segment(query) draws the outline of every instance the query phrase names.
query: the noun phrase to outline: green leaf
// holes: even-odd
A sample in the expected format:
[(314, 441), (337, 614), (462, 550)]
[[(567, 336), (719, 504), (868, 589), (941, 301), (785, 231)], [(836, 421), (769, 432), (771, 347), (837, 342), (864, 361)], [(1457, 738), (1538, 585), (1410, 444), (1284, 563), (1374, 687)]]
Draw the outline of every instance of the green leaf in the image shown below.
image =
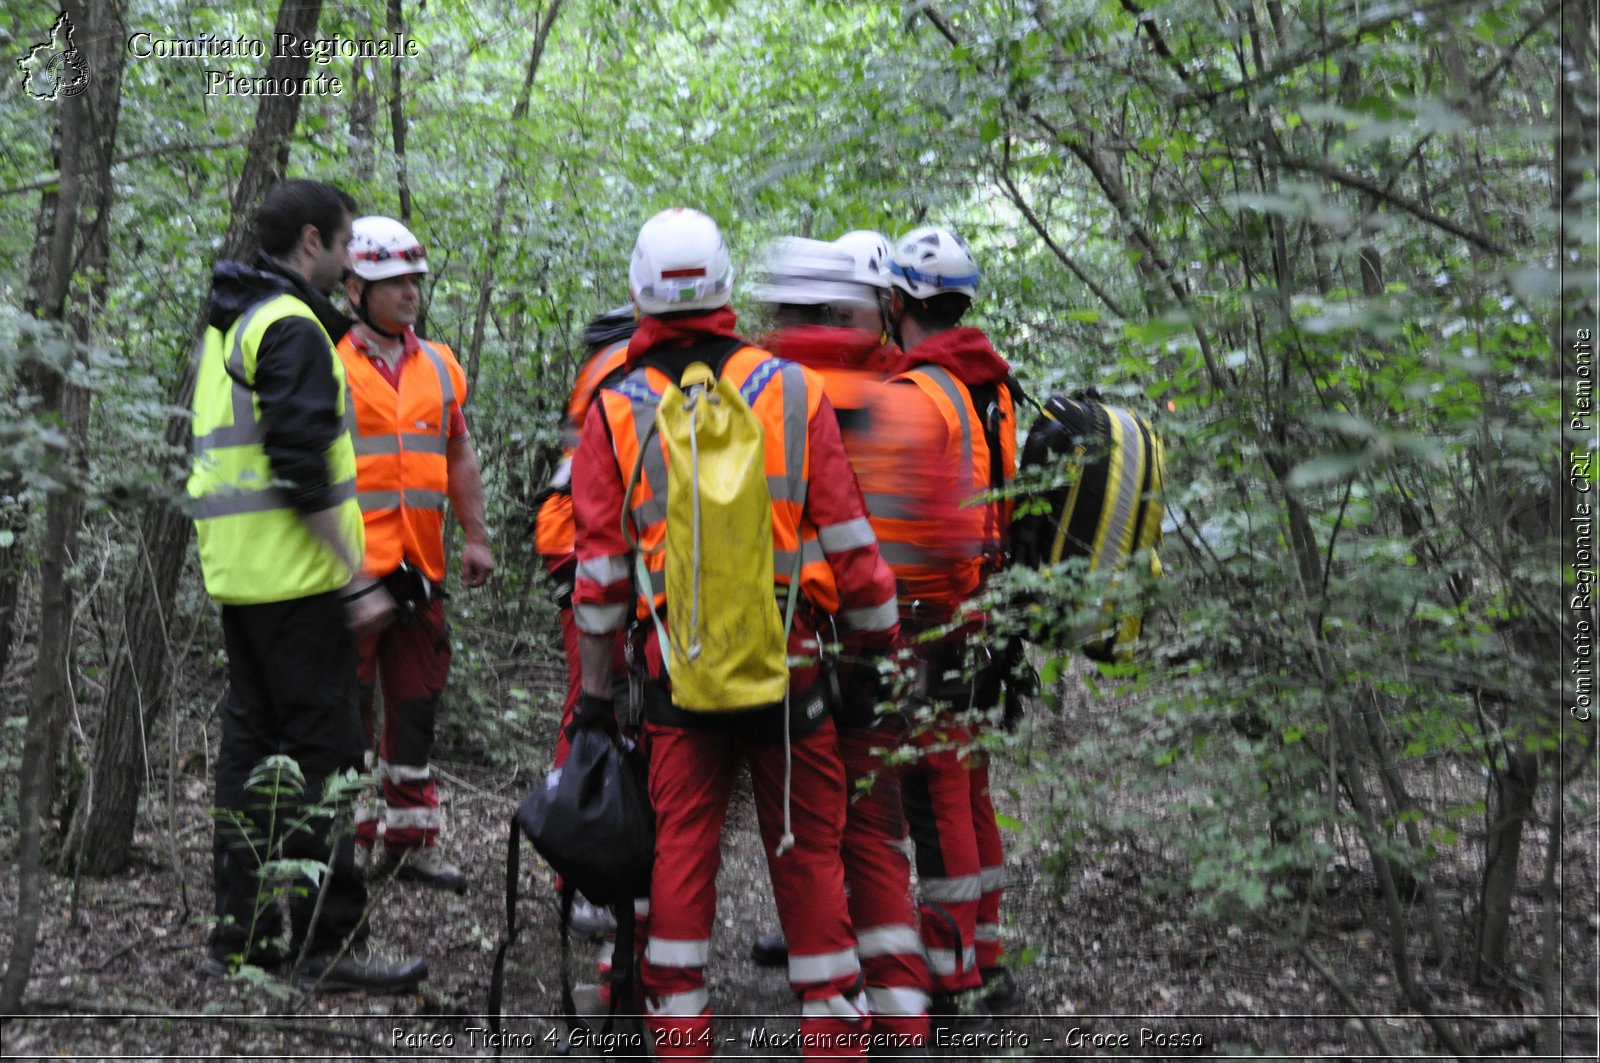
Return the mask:
[(1289, 488), (1303, 491), (1342, 481), (1351, 475), (1364, 464), (1366, 459), (1361, 452), (1319, 456), (1297, 465), (1292, 471), (1288, 479)]

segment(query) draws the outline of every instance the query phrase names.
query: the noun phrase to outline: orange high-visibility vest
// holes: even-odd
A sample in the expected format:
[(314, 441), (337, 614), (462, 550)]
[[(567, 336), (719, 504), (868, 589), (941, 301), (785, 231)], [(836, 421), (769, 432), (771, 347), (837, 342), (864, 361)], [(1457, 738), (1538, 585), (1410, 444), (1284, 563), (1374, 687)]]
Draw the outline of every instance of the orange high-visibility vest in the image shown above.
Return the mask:
[(336, 348), (346, 370), (355, 417), (356, 489), (366, 531), (365, 571), (379, 577), (393, 572), (405, 559), (436, 583), (445, 580), (443, 522), (448, 493), (448, 453), (451, 406), (466, 399), (466, 376), (448, 346), (420, 340), (420, 349), (401, 358), (397, 390), (346, 335)]
[(535, 518), (535, 550), (544, 557), (564, 557), (575, 552), (575, 528), (570, 491), (571, 464), (588, 411), (602, 382), (625, 364), (629, 341), (622, 340), (601, 349), (591, 356), (579, 371), (575, 385), (567, 404), (562, 437), (563, 451), (550, 485), (557, 489), (544, 500)]
[[(1012, 510), (1011, 500), (981, 501), (983, 493), (1009, 485), (1015, 474), (1015, 415), (1010, 391), (1002, 384), (996, 389), (999, 418), (1000, 482), (992, 484), (991, 451), (969, 388), (943, 367), (926, 364), (892, 377), (893, 386), (914, 385), (933, 402), (945, 426), (945, 453), (931, 457), (955, 473), (954, 484), (960, 506), (953, 527), (948, 513), (932, 519), (914, 503), (914, 484), (903, 494), (876, 484), (864, 494), (882, 555), (894, 572), (902, 606), (918, 600), (952, 606), (977, 591), (985, 575), (997, 569), (1002, 561)], [(924, 545), (933, 542), (948, 544), (946, 551), (931, 551)]]
[[(799, 550), (801, 593), (818, 609), (831, 613), (839, 610), (839, 592), (813, 522), (804, 512), (809, 476), (809, 424), (819, 407), (824, 392), (819, 377), (795, 363), (780, 361), (759, 348), (745, 346), (727, 358), (720, 375), (738, 387), (764, 428), (765, 468), (771, 500), (775, 583), (786, 588)], [(639, 460), (641, 441), (649, 439), (638, 483), (633, 487), (629, 519), (648, 574), (651, 596), (636, 595), (636, 611), (639, 618), (648, 617), (651, 607), (664, 608), (666, 598), (665, 551), (667, 481), (666, 448), (659, 434), (649, 432), (657, 409), (654, 401), (673, 380), (652, 365), (635, 368), (623, 382), (599, 393), (622, 479), (626, 482)]]

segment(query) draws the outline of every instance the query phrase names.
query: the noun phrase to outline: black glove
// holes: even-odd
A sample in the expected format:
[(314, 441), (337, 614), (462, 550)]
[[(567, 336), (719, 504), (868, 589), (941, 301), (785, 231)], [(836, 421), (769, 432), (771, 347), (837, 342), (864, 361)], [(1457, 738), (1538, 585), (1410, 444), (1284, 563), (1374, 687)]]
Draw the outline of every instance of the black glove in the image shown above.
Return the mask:
[(1024, 714), (1027, 700), (1037, 698), (1042, 690), (1040, 676), (1029, 661), (1020, 640), (1013, 639), (1007, 645), (1005, 652), (1007, 667), (1004, 683), (1004, 708), (1002, 722), (1006, 731), (1014, 731)]
[(599, 730), (617, 737), (618, 729), (613, 698), (594, 695), (586, 691), (582, 691), (574, 708), (571, 720), (566, 731), (569, 741), (577, 731), (587, 729)]

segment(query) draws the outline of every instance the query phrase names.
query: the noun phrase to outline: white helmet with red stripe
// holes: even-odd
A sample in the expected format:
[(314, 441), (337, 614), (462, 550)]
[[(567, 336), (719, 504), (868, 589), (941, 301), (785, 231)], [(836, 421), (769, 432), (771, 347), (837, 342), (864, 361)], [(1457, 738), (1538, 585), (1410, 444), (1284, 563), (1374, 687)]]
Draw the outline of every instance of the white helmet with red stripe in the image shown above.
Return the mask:
[(671, 208), (650, 218), (639, 231), (630, 266), (630, 289), (641, 314), (658, 314), (682, 311), (717, 309), (730, 301), (733, 277), (729, 254), (716, 223), (704, 213), (690, 208)]
[(366, 281), (376, 281), (398, 276), (429, 273), (425, 249), (408, 228), (395, 219), (382, 216), (364, 216), (353, 221), (349, 250), (354, 274)]
[(975, 299), (979, 280), (979, 269), (966, 243), (951, 230), (925, 225), (908, 233), (896, 243), (889, 265), (890, 283), (916, 299), (926, 299), (942, 293), (958, 293)]

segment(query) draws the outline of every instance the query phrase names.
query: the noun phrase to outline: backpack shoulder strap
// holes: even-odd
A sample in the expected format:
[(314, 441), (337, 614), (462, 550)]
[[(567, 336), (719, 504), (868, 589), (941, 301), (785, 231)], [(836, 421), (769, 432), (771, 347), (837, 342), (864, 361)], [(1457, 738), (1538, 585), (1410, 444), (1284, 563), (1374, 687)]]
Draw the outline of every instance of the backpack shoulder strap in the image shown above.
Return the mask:
[(687, 346), (657, 349), (637, 360), (635, 366), (648, 366), (664, 373), (676, 384), (681, 377), (683, 368), (692, 362), (704, 362), (711, 368), (714, 375), (720, 377), (727, 360), (736, 352), (750, 345), (742, 337), (709, 336)]
[(516, 921), (520, 867), (521, 836), (517, 819), (514, 815), (510, 821), (505, 880), (506, 926), (494, 960), (487, 1007), (490, 1029), (497, 1029), (503, 1001), (506, 954), (519, 933)]

